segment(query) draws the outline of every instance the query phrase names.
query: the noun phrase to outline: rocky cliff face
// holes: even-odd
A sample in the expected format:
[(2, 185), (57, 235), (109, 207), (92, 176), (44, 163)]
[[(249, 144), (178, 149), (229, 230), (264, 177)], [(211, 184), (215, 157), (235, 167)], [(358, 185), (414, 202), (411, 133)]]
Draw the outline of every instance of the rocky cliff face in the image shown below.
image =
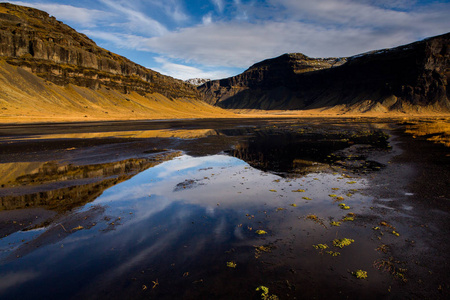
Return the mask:
[(300, 54), (288, 54), (256, 64), (243, 73), (234, 77), (209, 82), (199, 87), (205, 101), (225, 108), (254, 109), (303, 109), (339, 107), (343, 110), (358, 110), (362, 112), (373, 110), (380, 111), (403, 111), (427, 109), (450, 111), (449, 92), (448, 84), (450, 75), (449, 62), (450, 49), (449, 45), (450, 33), (400, 47), (372, 52), (348, 58), (328, 59), (312, 59)]
[[(248, 99), (252, 91), (268, 90), (276, 90), (280, 87), (286, 87), (295, 88), (296, 84), (295, 75), (329, 68), (341, 65), (346, 62), (346, 58), (334, 58), (318, 59), (310, 58), (300, 53), (292, 53), (290, 54), (285, 54), (279, 57), (265, 60), (255, 64), (243, 73), (239, 75), (226, 79), (211, 81), (206, 83), (199, 88), (203, 95), (203, 100), (211, 104), (227, 107), (225, 100), (230, 99), (235, 99), (245, 95), (244, 102), (248, 102), (244, 106), (240, 105), (229, 107), (232, 108), (243, 107), (249, 108), (257, 105), (259, 96), (252, 99)], [(261, 109), (268, 109), (267, 105), (261, 105)]]
[(121, 56), (117, 55), (97, 46), (92, 40), (52, 17), (45, 12), (30, 8), (0, 2), (0, 57), (10, 64), (20, 67), (32, 72), (45, 79), (59, 85), (75, 84), (75, 85), (97, 89), (102, 86), (119, 90), (125, 93), (135, 91), (141, 94), (157, 92), (171, 98), (178, 98), (182, 97), (195, 98), (198, 94), (194, 88), (180, 80), (176, 80), (140, 66)]

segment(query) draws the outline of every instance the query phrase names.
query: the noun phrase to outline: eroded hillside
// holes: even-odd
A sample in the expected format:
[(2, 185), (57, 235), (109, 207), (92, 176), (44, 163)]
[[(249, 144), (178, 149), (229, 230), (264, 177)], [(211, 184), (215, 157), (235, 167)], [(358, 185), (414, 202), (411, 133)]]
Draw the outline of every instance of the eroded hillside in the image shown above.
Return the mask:
[(232, 114), (211, 106), (199, 100), (199, 94), (193, 85), (184, 82), (143, 67), (125, 58), (99, 47), (91, 39), (52, 17), (45, 12), (36, 9), (4, 3), (0, 3), (0, 122), (72, 121), (114, 119), (145, 119), (219, 117)]
[(230, 78), (208, 82), (198, 88), (206, 101), (224, 108), (245, 109), (280, 110), (333, 109), (342, 112), (413, 112), (417, 113), (434, 111), (439, 112), (450, 112), (449, 92), (450, 66), (449, 60), (450, 52), (450, 33), (400, 47), (367, 53), (347, 58), (313, 59), (300, 54), (287, 54), (255, 64), (242, 74)]

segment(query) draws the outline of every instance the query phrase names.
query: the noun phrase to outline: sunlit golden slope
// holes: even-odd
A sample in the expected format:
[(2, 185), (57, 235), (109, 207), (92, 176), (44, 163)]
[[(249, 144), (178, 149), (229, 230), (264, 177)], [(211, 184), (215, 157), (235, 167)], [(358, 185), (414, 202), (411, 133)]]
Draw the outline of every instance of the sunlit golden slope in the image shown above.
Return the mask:
[(18, 122), (16, 123), (47, 121), (77, 121), (100, 120), (155, 119), (184, 118), (210, 118), (233, 117), (233, 113), (207, 104), (201, 101), (193, 99), (179, 99), (171, 100), (162, 95), (157, 93), (142, 95), (132, 92), (128, 94), (124, 94), (118, 91), (104, 87), (97, 90), (73, 85), (59, 86), (34, 75), (22, 68), (12, 66), (0, 59), (0, 123), (5, 123)]

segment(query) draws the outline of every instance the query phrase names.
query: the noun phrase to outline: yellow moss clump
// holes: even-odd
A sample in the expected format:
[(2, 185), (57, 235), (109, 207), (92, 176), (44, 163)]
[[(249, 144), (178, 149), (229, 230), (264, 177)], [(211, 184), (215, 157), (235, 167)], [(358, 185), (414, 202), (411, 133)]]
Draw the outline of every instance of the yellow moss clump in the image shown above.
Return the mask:
[(344, 248), (346, 246), (347, 246), (351, 245), (354, 241), (353, 239), (343, 238), (341, 239), (337, 239), (333, 240), (333, 244), (335, 247)]
[(329, 248), (327, 244), (316, 244), (318, 245), (313, 245), (314, 248), (320, 250), (318, 249), (323, 250)]
[(340, 203), (339, 206), (340, 208), (346, 210), (350, 209), (350, 206), (349, 206), (344, 203)]
[(278, 296), (274, 295), (275, 294), (269, 295), (269, 288), (268, 288), (264, 286), (260, 286), (256, 288), (256, 291), (261, 291), (261, 299), (264, 300), (279, 300)]
[(366, 279), (368, 277), (367, 272), (368, 271), (359, 270), (357, 270), (352, 273), (356, 278), (361, 279)]

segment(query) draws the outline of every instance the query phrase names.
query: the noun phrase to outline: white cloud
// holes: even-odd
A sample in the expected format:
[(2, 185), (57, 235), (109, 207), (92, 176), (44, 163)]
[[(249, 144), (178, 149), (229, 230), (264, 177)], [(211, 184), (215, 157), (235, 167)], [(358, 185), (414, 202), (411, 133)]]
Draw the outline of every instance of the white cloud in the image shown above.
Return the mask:
[(156, 71), (169, 76), (179, 79), (185, 80), (193, 78), (216, 79), (224, 78), (232, 76), (233, 74), (227, 71), (221, 70), (206, 71), (198, 68), (170, 62), (167, 58), (160, 57), (156, 57), (154, 60), (162, 66), (158, 68), (152, 68)]
[(111, 43), (117, 47), (117, 48), (130, 49), (142, 51), (149, 51), (147, 44), (148, 38), (140, 36), (129, 34), (118, 33), (101, 31), (93, 30), (83, 30), (82, 32), (86, 35), (91, 38), (98, 39)]
[[(165, 1), (157, 0), (134, 0), (133, 3), (141, 2), (141, 7), (147, 7), (151, 5), (154, 9), (158, 9), (162, 11), (168, 17), (177, 22), (183, 22), (189, 20), (190, 16), (184, 11), (184, 5), (182, 0), (163, 0)], [(129, 3), (132, 1), (124, 1)]]
[(270, 0), (271, 7), (266, 7), (266, 15), (270, 9), (277, 12), (261, 21), (247, 21), (209, 22), (208, 16), (203, 18), (203, 24), (168, 33), (163, 36), (150, 38), (148, 42), (149, 50), (171, 58), (211, 66), (224, 66), (245, 68), (258, 61), (288, 52), (302, 52), (309, 56), (318, 57), (349, 56), (371, 50), (392, 47), (412, 42), (427, 37), (447, 32), (450, 7), (446, 3), (411, 12), (395, 10), (375, 6), (369, 1), (359, 3), (348, 0), (340, 1), (332, 0), (310, 1), (288, 0)]
[(216, 7), (217, 9), (221, 14), (224, 10), (224, 4), (223, 0), (212, 0), (212, 2)]
[(207, 25), (212, 23), (212, 14), (211, 12), (203, 16), (202, 21), (203, 24)]
[[(247, 68), (253, 63), (288, 52), (300, 52), (313, 57), (348, 56), (371, 50), (392, 47), (411, 42), (427, 37), (448, 32), (449, 27), (450, 3), (436, 2), (427, 5), (414, 0), (289, 0), (241, 1), (209, 0), (215, 6), (215, 12), (202, 11), (197, 24), (192, 25), (195, 17), (187, 15), (184, 8), (189, 1), (175, 0), (135, 0), (98, 0), (103, 6), (102, 11), (58, 4), (28, 3), (24, 1), (14, 1), (13, 3), (31, 6), (48, 11), (60, 20), (76, 22), (87, 36), (110, 42), (118, 48), (152, 52), (166, 61), (158, 59), (160, 66), (159, 71), (177, 78), (205, 77), (216, 78), (220, 73), (215, 69), (227, 67)], [(168, 30), (175, 20), (176, 25), (189, 23), (191, 27), (180, 27), (173, 31)], [(223, 71), (224, 76), (232, 75)], [(187, 66), (194, 64), (199, 67)]]
[(215, 23), (183, 29), (179, 31), (170, 33), (160, 37), (148, 38), (148, 50), (173, 58), (180, 59), (190, 62), (212, 66), (224, 66), (245, 68), (258, 61), (288, 52), (301, 52), (314, 57), (347, 56), (375, 49), (395, 46), (400, 44), (415, 41), (413, 37), (405, 31), (381, 34), (369, 29), (352, 28), (340, 29), (326, 29), (322, 27), (298, 22), (271, 22), (256, 24), (236, 22), (232, 23)]
[[(292, 20), (304, 22), (306, 21), (323, 26), (331, 25), (355, 28), (366, 27), (378, 29), (395, 30), (399, 28), (410, 28), (419, 32), (430, 26), (437, 26), (442, 28), (448, 30), (448, 15), (450, 11), (450, 4), (432, 5), (411, 11), (394, 9), (385, 5), (381, 5), (375, 1), (335, 0), (320, 0), (310, 1), (288, 0), (270, 0), (269, 2), (275, 7), (284, 9), (286, 17)], [(438, 17), (437, 21), (431, 17)]]
[(99, 22), (104, 21), (111, 18), (116, 15), (109, 12), (99, 10), (82, 8), (69, 5), (44, 3), (40, 3), (17, 1), (9, 1), (10, 3), (34, 8), (45, 11), (51, 15), (55, 16), (59, 20), (73, 22), (82, 26), (83, 27), (95, 27)]
[(132, 2), (125, 2), (128, 4), (122, 4), (112, 0), (99, 0), (110, 8), (120, 13), (123, 18), (127, 19), (127, 22), (120, 22), (121, 18), (117, 20), (115, 26), (120, 27), (126, 26), (130, 32), (141, 33), (150, 36), (156, 35), (157, 36), (166, 34), (168, 31), (164, 25), (157, 21), (147, 16), (143, 13), (139, 11), (137, 7), (132, 7)]
[(163, 3), (164, 3), (164, 9), (167, 15), (177, 22), (183, 22), (189, 20), (190, 18), (184, 11), (183, 7), (180, 1), (175, 0), (165, 1), (159, 1), (159, 0), (156, 2)]

